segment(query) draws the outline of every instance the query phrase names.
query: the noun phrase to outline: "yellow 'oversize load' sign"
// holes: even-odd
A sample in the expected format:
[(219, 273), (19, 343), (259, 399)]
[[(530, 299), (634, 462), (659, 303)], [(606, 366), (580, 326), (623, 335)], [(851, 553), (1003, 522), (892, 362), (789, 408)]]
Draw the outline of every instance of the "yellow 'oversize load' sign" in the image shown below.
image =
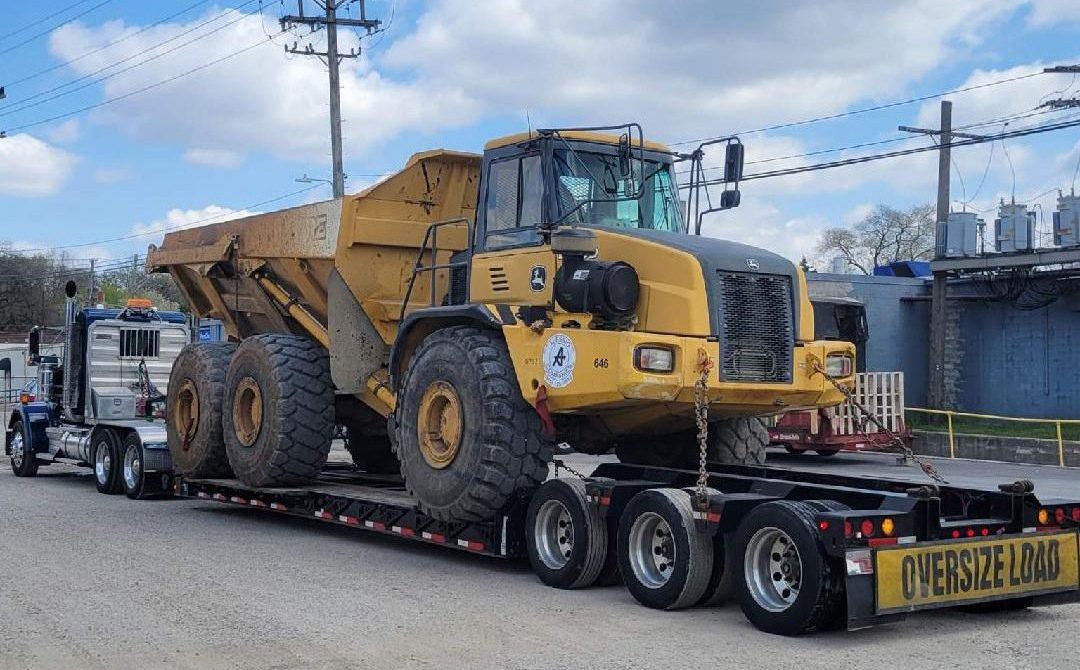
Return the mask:
[(883, 548), (876, 551), (876, 574), (877, 612), (881, 613), (1006, 596), (1020, 596), (1080, 588), (1077, 535), (1074, 531), (1003, 538), (946, 542), (908, 547)]

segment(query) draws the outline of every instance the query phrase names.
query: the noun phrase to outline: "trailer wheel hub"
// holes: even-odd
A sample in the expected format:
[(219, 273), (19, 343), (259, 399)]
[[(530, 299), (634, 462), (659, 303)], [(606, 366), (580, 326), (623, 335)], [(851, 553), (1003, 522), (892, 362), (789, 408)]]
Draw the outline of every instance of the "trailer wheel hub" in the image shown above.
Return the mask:
[(244, 377), (238, 384), (235, 392), (232, 413), (236, 436), (240, 443), (246, 447), (251, 447), (257, 439), (261, 430), (263, 419), (263, 404), (261, 390), (257, 382), (251, 377)]
[(443, 469), (453, 461), (459, 449), (463, 431), (463, 424), (460, 400), (454, 387), (443, 381), (435, 381), (425, 391), (421, 400), (418, 416), (418, 434), (421, 452), (425, 460), (432, 468)]
[(787, 610), (798, 599), (802, 578), (802, 563), (798, 548), (790, 536), (782, 530), (772, 527), (758, 530), (748, 543), (744, 560), (744, 573), (750, 593), (760, 606), (771, 612), (781, 612)]
[(178, 393), (175, 414), (175, 427), (183, 437), (185, 447), (197, 429), (199, 419), (199, 403), (198, 394), (194, 382), (189, 378), (185, 378)]

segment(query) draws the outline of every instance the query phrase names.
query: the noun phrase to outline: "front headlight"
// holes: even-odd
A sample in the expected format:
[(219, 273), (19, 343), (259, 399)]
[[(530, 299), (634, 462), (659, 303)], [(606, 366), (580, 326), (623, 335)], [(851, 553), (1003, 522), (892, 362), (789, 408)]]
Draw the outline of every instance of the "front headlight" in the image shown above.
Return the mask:
[(836, 378), (851, 376), (854, 367), (854, 363), (851, 357), (844, 355), (830, 355), (826, 357), (825, 366), (826, 375)]
[(640, 370), (654, 372), (669, 373), (673, 371), (674, 367), (674, 352), (670, 349), (658, 347), (644, 346), (640, 346), (635, 349), (634, 356), (634, 365)]

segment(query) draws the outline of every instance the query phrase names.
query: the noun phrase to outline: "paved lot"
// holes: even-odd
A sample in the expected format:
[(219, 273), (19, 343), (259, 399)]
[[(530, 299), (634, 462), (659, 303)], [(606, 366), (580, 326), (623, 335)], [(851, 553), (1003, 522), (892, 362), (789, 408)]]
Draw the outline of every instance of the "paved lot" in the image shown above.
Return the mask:
[[(863, 631), (787, 639), (757, 633), (734, 606), (663, 614), (638, 606), (621, 586), (566, 593), (542, 586), (524, 564), (502, 562), (337, 527), (216, 504), (185, 500), (136, 502), (97, 494), (91, 481), (69, 469), (44, 469), (37, 479), (16, 479), (3, 461), (0, 480), (0, 668), (140, 668), (160, 666), (195, 668), (393, 667), (638, 668), (668, 667), (817, 668), (873, 667), (932, 668), (1076, 668), (1074, 633), (1080, 628), (1080, 604), (1001, 615), (975, 615), (951, 612), (916, 615), (901, 623)], [(1080, 492), (1080, 472), (1038, 468), (1054, 475), (1055, 485)], [(1018, 478), (992, 466), (993, 481)], [(851, 467), (871, 467), (863, 457), (852, 457)], [(821, 467), (846, 467), (842, 458)]]

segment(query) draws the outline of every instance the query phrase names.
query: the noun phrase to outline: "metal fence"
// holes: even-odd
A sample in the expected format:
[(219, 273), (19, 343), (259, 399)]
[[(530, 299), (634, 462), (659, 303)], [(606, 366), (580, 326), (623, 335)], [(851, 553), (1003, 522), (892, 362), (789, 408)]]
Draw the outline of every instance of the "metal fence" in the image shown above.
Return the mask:
[[(1005, 416), (955, 411), (907, 407), (906, 411), (928, 415), (945, 417), (949, 448), (949, 458), (956, 458), (955, 432), (967, 433), (967, 430), (954, 430), (954, 419), (958, 418), (991, 422), (1015, 423), (1024, 426), (1039, 425), (1046, 426), (1049, 434), (1051, 426), (1053, 438), (1019, 430), (1011, 431), (994, 430), (993, 434), (1003, 437), (1021, 437), (1026, 438), (1057, 439), (1059, 466), (1065, 467), (1065, 439), (1063, 427), (1069, 428), (1076, 426), (1080, 432), (1080, 419), (1047, 419)], [(974, 433), (990, 432), (974, 427)]]

